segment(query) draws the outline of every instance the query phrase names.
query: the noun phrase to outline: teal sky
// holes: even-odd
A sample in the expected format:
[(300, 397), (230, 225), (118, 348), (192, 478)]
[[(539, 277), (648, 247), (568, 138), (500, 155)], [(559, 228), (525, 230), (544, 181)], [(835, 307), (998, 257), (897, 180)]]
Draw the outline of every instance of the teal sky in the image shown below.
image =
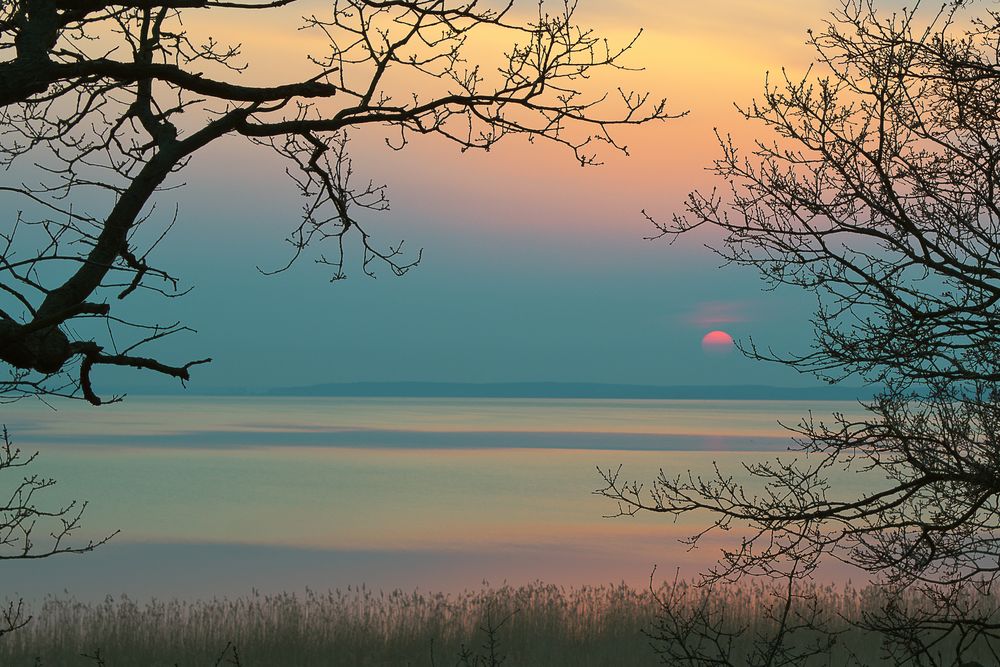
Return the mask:
[[(160, 248), (159, 259), (196, 288), (179, 300), (135, 300), (132, 311), (139, 317), (183, 320), (198, 331), (162, 345), (162, 355), (174, 362), (210, 355), (216, 361), (195, 371), (193, 389), (228, 387), (254, 388), (330, 382), (416, 380), (469, 382), (548, 381), (672, 384), (812, 383), (785, 369), (729, 355), (705, 355), (699, 339), (710, 329), (724, 329), (740, 340), (750, 336), (781, 349), (801, 348), (807, 338), (808, 295), (766, 292), (752, 271), (718, 268), (718, 260), (694, 237), (672, 245), (643, 240), (651, 230), (641, 214), (642, 207), (666, 211), (677, 205), (678, 197), (610, 184), (612, 166), (589, 170), (579, 187), (572, 179), (583, 171), (569, 164), (555, 172), (482, 173), (479, 192), (455, 194), (448, 173), (477, 169), (483, 162), (442, 150), (432, 167), (440, 177), (429, 183), (394, 178), (393, 212), (375, 228), (385, 241), (400, 239), (425, 250), (422, 265), (400, 279), (384, 271), (376, 281), (365, 277), (355, 265), (347, 281), (329, 284), (329, 270), (306, 259), (282, 275), (264, 277), (255, 268), (276, 266), (286, 258), (283, 232), (295, 219), (297, 202), (279, 180), (271, 197), (249, 190), (240, 169), (192, 180), (183, 198), (182, 220)], [(168, 386), (163, 379), (136, 373), (107, 374), (108, 385), (145, 390)], [(590, 199), (594, 189), (619, 190), (615, 199), (581, 211), (578, 198)]]
[[(836, 3), (817, 0), (792, 9), (772, 1), (753, 11), (724, 12), (725, 2), (675, 6), (619, 0), (581, 8), (584, 19), (618, 38), (641, 26), (646, 31), (632, 61), (646, 70), (624, 74), (610, 84), (666, 96), (673, 111), (690, 110), (688, 118), (626, 132), (631, 157), (608, 155), (604, 166), (582, 170), (565, 150), (512, 139), (488, 154), (465, 154), (437, 140), (418, 140), (402, 153), (389, 150), (378, 130), (353, 137), (357, 177), (387, 184), (393, 210), (368, 225), (385, 244), (405, 238), (408, 247), (425, 249), (423, 264), (401, 279), (383, 270), (377, 281), (364, 277), (355, 260), (347, 281), (329, 285), (330, 272), (307, 257), (285, 274), (265, 278), (255, 267), (279, 267), (289, 255), (281, 239), (295, 226), (300, 205), (279, 164), (261, 150), (232, 141), (203, 152), (181, 175), (187, 187), (163, 200), (165, 212), (180, 202), (179, 222), (157, 251), (158, 262), (196, 289), (175, 301), (130, 299), (129, 313), (140, 319), (180, 320), (197, 330), (148, 351), (173, 364), (211, 355), (215, 362), (194, 370), (194, 389), (251, 388), (353, 381), (541, 381), (664, 384), (815, 384), (785, 368), (747, 361), (738, 355), (705, 355), (699, 339), (715, 328), (785, 351), (804, 349), (809, 343), (810, 296), (792, 291), (767, 292), (751, 271), (718, 268), (718, 260), (694, 236), (672, 245), (642, 239), (653, 231), (640, 212), (669, 218), (693, 187), (713, 187), (704, 170), (717, 153), (713, 130), (717, 126), (746, 140), (754, 135), (731, 106), (760, 92), (766, 70), (785, 64), (802, 71), (811, 56), (805, 35)], [(168, 386), (169, 380), (142, 373), (100, 370), (104, 387), (148, 390)], [(291, 41), (274, 46), (281, 59), (263, 60), (262, 75), (279, 77), (297, 62)], [(246, 28), (248, 59), (257, 55), (249, 35), (267, 37), (267, 25)]]

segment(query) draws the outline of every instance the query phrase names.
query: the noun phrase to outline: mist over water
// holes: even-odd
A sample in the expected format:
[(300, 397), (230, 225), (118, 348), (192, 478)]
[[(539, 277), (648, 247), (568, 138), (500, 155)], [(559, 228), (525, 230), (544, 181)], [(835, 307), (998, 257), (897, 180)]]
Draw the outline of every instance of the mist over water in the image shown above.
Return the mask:
[[(184, 598), (358, 585), (387, 589), (458, 590), (490, 583), (543, 581), (571, 586), (625, 581), (641, 587), (654, 567), (693, 574), (714, 559), (713, 539), (693, 553), (677, 541), (700, 525), (695, 517), (677, 523), (660, 516), (607, 519), (616, 507), (589, 492), (602, 485), (596, 469), (622, 466), (625, 477), (650, 481), (661, 467), (671, 473), (711, 470), (712, 462), (738, 473), (740, 463), (781, 454), (792, 442), (777, 420), (793, 425), (812, 409), (815, 416), (860, 409), (849, 402), (571, 400), (542, 399), (142, 398), (105, 410), (71, 406), (53, 412), (42, 404), (23, 402), (4, 407), (3, 419), (21, 449), (41, 452), (34, 471), (60, 480), (49, 501), (88, 500), (84, 538), (122, 531), (111, 543), (90, 554), (6, 565), (5, 592), (35, 598), (65, 592), (86, 599), (112, 594)], [(852, 474), (837, 482), (845, 494), (859, 489), (862, 481)]]

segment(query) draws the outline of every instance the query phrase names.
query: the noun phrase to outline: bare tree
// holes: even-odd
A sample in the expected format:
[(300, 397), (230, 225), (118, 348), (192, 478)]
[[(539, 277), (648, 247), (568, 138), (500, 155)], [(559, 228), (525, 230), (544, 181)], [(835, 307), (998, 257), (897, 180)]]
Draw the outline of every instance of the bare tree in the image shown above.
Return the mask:
[[(592, 74), (628, 68), (622, 59), (633, 43), (617, 47), (575, 23), (576, 2), (542, 3), (526, 15), (511, 0), (14, 0), (0, 6), (0, 162), (10, 170), (33, 165), (35, 180), (4, 184), (0, 192), (18, 200), (3, 233), (0, 270), (0, 358), (13, 369), (6, 396), (41, 392), (81, 396), (95, 405), (103, 401), (93, 389), (89, 373), (97, 365), (130, 366), (188, 380), (190, 368), (206, 358), (177, 365), (140, 355), (140, 347), (183, 330), (183, 324), (125, 322), (113, 304), (138, 293), (175, 296), (185, 293), (174, 273), (154, 263), (152, 252), (177, 215), (163, 205), (178, 173), (198, 151), (226, 136), (238, 136), (272, 151), (289, 162), (287, 172), (304, 199), (303, 216), (288, 238), (293, 251), (289, 265), (313, 244), (325, 242), (316, 260), (330, 265), (333, 280), (345, 278), (345, 256), (355, 247), (361, 269), (372, 276), (379, 264), (399, 276), (419, 262), (402, 244), (378, 244), (369, 231), (369, 212), (385, 210), (387, 203), (383, 186), (355, 180), (349, 151), (348, 130), (372, 126), (384, 129), (387, 142), (398, 150), (414, 135), (437, 135), (463, 149), (488, 150), (510, 134), (564, 145), (582, 166), (598, 163), (600, 150), (624, 151), (612, 133), (616, 127), (672, 118), (662, 102), (642, 93), (587, 88)], [(209, 15), (301, 9), (304, 29), (322, 36), (327, 45), (293, 81), (273, 85), (240, 84), (238, 75), (246, 68), (238, 46), (200, 35), (199, 25)], [(480, 40), (503, 39), (510, 44), (493, 62), (473, 63), (468, 51)]]
[[(795, 430), (796, 455), (745, 467), (746, 483), (719, 470), (707, 476), (660, 474), (648, 489), (608, 469), (602, 494), (617, 501), (623, 515), (648, 510), (675, 516), (702, 511), (712, 517), (705, 531), (739, 529), (739, 536), (708, 575), (709, 583), (755, 576), (787, 580), (794, 566), (806, 577), (825, 559), (836, 559), (857, 567), (875, 583), (881, 603), (860, 621), (884, 640), (886, 659), (896, 664), (955, 665), (977, 656), (1000, 662), (1000, 607), (995, 593), (1000, 564), (1000, 207), (1000, 13), (954, 1), (929, 16), (919, 8), (882, 15), (870, 0), (846, 0), (821, 31), (809, 35), (817, 60), (806, 77), (769, 80), (762, 98), (740, 111), (770, 133), (745, 153), (727, 136), (720, 135), (722, 154), (713, 171), (729, 188), (691, 194), (684, 214), (657, 224), (661, 236), (672, 237), (703, 226), (723, 232), (715, 251), (729, 263), (755, 267), (771, 286), (789, 285), (816, 293), (811, 350), (787, 355), (748, 342), (742, 349), (752, 357), (776, 361), (831, 381), (859, 377), (886, 387), (858, 421), (837, 414), (825, 423), (808, 417)], [(836, 488), (830, 478), (852, 471), (864, 475), (869, 491), (855, 498)], [(784, 620), (762, 644), (774, 648), (790, 645)], [(771, 652), (752, 664), (780, 665)], [(688, 646), (682, 633), (672, 632), (666, 640)], [(795, 603), (791, 587), (784, 601)]]
[[(86, 502), (72, 501), (64, 505), (47, 506), (40, 503), (40, 496), (56, 485), (56, 480), (33, 473), (24, 473), (37, 458), (37, 453), (26, 455), (12, 444), (6, 426), (0, 432), (0, 475), (6, 477), (12, 474), (16, 477), (0, 502), (0, 560), (30, 560), (46, 558), (60, 554), (80, 554), (92, 551), (112, 538), (117, 532), (99, 539), (92, 539), (82, 543), (72, 543), (72, 538), (81, 528), (81, 521), (87, 506)], [(25, 610), (23, 600), (7, 600), (4, 607), (0, 608), (0, 637), (23, 627), (32, 620)]]

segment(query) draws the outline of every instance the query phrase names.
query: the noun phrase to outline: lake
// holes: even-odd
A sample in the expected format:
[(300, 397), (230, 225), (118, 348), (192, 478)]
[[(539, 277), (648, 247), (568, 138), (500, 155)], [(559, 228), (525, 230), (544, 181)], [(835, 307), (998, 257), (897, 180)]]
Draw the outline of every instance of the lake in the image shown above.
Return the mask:
[[(122, 531), (111, 543), (89, 554), (3, 564), (4, 592), (37, 599), (50, 593), (97, 600), (108, 594), (189, 598), (354, 586), (452, 591), (492, 584), (541, 581), (563, 585), (621, 582), (642, 586), (656, 565), (660, 572), (692, 574), (713, 560), (713, 542), (692, 553), (677, 541), (700, 525), (695, 517), (676, 523), (660, 515), (607, 519), (616, 507), (590, 492), (602, 485), (596, 469), (623, 466), (624, 477), (649, 480), (659, 471), (708, 470), (713, 462), (737, 470), (741, 462), (774, 456), (790, 446), (789, 434), (777, 422), (796, 424), (805, 414), (860, 413), (859, 405), (850, 402), (629, 400), (190, 397), (129, 397), (125, 403), (101, 408), (59, 402), (56, 412), (36, 400), (0, 406), (0, 416), (21, 449), (41, 452), (33, 470), (60, 482), (46, 497), (55, 502), (78, 498), (89, 500), (83, 537)], [(851, 476), (837, 482), (848, 492), (862, 481)]]

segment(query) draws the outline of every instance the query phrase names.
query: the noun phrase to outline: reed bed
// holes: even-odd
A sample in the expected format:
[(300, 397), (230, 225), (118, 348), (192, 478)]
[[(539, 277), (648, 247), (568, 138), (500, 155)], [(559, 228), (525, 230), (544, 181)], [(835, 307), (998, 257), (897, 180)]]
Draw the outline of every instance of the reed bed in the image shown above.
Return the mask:
[[(204, 666), (233, 664), (232, 646), (238, 650), (240, 666), (415, 666), (490, 665), (488, 643), (492, 639), (505, 667), (562, 666), (637, 666), (661, 664), (646, 633), (654, 630), (662, 599), (672, 599), (681, 604), (698, 604), (705, 592), (682, 582), (654, 592), (618, 585), (565, 588), (537, 583), (519, 587), (504, 586), (454, 594), (379, 592), (363, 587), (319, 593), (264, 595), (202, 601), (154, 600), (140, 603), (126, 597), (106, 599), (99, 603), (85, 603), (69, 599), (47, 599), (33, 610), (33, 620), (27, 627), (0, 638), (0, 665), (33, 667), (95, 665), (97, 650), (105, 666)], [(814, 587), (806, 591), (818, 600), (828, 619), (845, 631), (834, 650), (803, 664), (848, 665), (845, 647), (862, 648), (861, 664), (878, 665), (880, 661), (879, 640), (849, 626), (873, 600), (869, 591), (848, 586)], [(764, 610), (775, 602), (768, 589), (752, 583), (714, 590), (709, 599), (712, 607), (727, 611), (729, 626), (745, 628), (733, 647), (737, 653), (748, 651), (754, 633), (767, 631), (770, 623)], [(463, 662), (462, 649), (473, 654)]]
[(484, 588), (455, 595), (374, 591), (365, 587), (319, 593), (264, 595), (190, 602), (153, 600), (142, 604), (125, 597), (94, 603), (48, 598), (34, 612), (35, 619), (25, 628), (0, 638), (0, 665), (91, 665), (96, 662), (81, 656), (99, 649), (105, 665), (214, 665), (228, 643), (238, 648), (242, 666), (383, 665), (455, 665), (464, 647), (481, 654), (487, 625), (497, 626), (495, 637), (509, 665), (640, 665), (657, 663), (641, 630), (654, 618), (655, 602), (650, 594), (622, 585), (567, 589), (536, 583), (521, 587)]

